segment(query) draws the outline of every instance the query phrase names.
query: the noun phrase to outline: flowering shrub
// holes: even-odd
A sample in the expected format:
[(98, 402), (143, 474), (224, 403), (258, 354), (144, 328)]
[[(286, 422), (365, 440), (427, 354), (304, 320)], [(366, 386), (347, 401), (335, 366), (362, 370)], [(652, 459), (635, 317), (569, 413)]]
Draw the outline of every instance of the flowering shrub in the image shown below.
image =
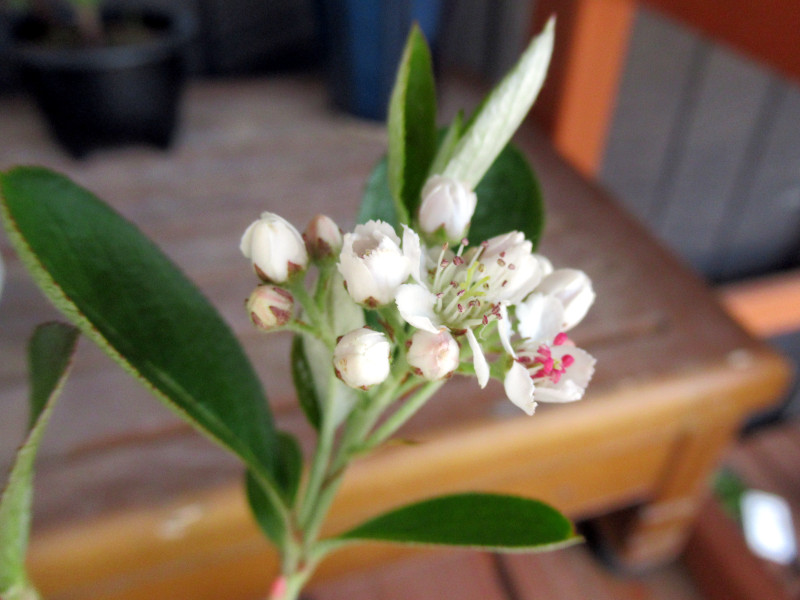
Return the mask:
[(535, 250), (542, 227), (542, 206), (537, 183), (522, 153), (509, 142), (542, 86), (553, 43), (552, 21), (473, 117), (465, 121), (460, 115), (442, 132), (437, 131), (434, 86), (428, 48), (417, 29), (409, 37), (390, 104), (388, 154), (372, 173), (355, 230), (343, 234), (329, 216), (315, 215), (302, 234), (281, 216), (266, 211), (245, 230), (239, 246), (260, 280), (245, 306), (253, 325), (266, 332), (288, 331), (294, 334), (290, 360), (298, 401), (318, 437), (307, 470), (296, 438), (275, 428), (263, 389), (238, 342), (199, 291), (137, 229), (88, 192), (42, 167), (22, 167), (0, 174), (0, 213), (12, 244), (44, 292), (77, 327), (50, 324), (36, 331), (31, 345), (32, 413), (30, 430), (0, 504), (0, 595), (8, 600), (37, 597), (24, 569), (33, 457), (68, 368), (78, 330), (95, 341), (169, 407), (242, 460), (246, 468), (246, 494), (257, 522), (281, 554), (281, 570), (269, 596), (274, 600), (294, 600), (322, 558), (339, 547), (367, 540), (458, 546), (506, 551), (546, 549), (575, 540), (572, 524), (554, 509), (537, 501), (499, 494), (463, 493), (438, 497), (395, 509), (327, 539), (320, 536), (321, 526), (350, 462), (385, 442), (453, 376), (474, 377), (481, 388), (493, 377), (501, 382), (510, 401), (531, 416), (539, 402), (569, 402), (581, 399), (592, 375), (595, 359), (572, 343), (567, 332), (583, 318), (595, 298), (589, 278), (578, 270), (555, 267)]

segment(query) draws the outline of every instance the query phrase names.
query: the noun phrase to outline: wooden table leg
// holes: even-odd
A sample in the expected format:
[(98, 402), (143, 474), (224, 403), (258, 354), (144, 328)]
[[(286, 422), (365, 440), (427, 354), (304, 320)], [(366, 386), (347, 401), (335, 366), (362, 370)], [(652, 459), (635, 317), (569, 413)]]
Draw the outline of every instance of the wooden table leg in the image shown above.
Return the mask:
[(709, 490), (708, 482), (724, 451), (735, 437), (740, 425), (739, 417), (724, 409), (727, 403), (721, 402), (717, 408), (700, 414), (690, 415), (674, 442), (672, 457), (664, 468), (660, 485), (649, 502), (624, 512), (601, 518), (595, 523), (603, 551), (613, 564), (624, 570), (638, 571), (674, 560), (681, 553), (690, 534), (692, 525)]

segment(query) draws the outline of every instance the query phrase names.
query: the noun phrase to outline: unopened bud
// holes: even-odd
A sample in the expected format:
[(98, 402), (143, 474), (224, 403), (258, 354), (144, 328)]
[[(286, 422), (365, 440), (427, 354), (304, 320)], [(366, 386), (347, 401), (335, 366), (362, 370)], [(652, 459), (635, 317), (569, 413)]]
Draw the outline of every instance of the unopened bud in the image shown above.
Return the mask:
[(446, 378), (453, 374), (459, 365), (460, 349), (458, 343), (448, 331), (444, 330), (437, 333), (433, 333), (423, 330), (418, 330), (412, 336), (406, 359), (416, 373), (428, 380), (434, 381)]
[(419, 212), (419, 220), (421, 229), (427, 233), (433, 233), (442, 227), (449, 241), (457, 241), (462, 239), (469, 225), (475, 210), (477, 202), (477, 195), (465, 185), (459, 181), (439, 175), (433, 175), (426, 183), (422, 191), (422, 200)]
[(342, 232), (333, 220), (325, 215), (317, 214), (310, 222), (303, 235), (308, 252), (312, 258), (319, 260), (326, 259), (338, 255), (342, 247)]
[(284, 283), (295, 273), (305, 269), (308, 261), (308, 255), (302, 238), (296, 229), (288, 222), (276, 214), (264, 212), (259, 220), (252, 223), (246, 230), (241, 239), (240, 248), (244, 256), (251, 259), (256, 274), (265, 282), (278, 283)]
[(252, 292), (246, 303), (246, 307), (251, 320), (258, 328), (264, 331), (269, 331), (284, 326), (292, 319), (294, 308), (294, 299), (288, 291), (272, 285), (260, 285)]
[(346, 334), (340, 338), (334, 350), (333, 361), (336, 374), (344, 383), (353, 388), (367, 389), (372, 386), (382, 382), (388, 377), (390, 370), (390, 362), (391, 346), (386, 336), (382, 333), (363, 327)]

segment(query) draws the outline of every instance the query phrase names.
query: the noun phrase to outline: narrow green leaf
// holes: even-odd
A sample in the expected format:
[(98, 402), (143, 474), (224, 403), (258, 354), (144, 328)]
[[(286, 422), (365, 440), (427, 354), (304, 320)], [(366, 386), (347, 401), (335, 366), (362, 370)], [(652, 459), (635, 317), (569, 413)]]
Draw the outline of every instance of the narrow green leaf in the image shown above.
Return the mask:
[(238, 456), (264, 479), (275, 480), (277, 447), (276, 435), (263, 389), (241, 346), (215, 309), (177, 267), (133, 225), (101, 201), (63, 176), (39, 167), (22, 167), (0, 174), (2, 222), (16, 250), (44, 293), (68, 318), (169, 407)]
[(357, 217), (358, 223), (365, 223), (370, 220), (382, 220), (392, 225), (398, 231), (400, 224), (388, 182), (388, 162), (385, 155), (375, 166), (369, 176)]
[(419, 27), (415, 25), (409, 34), (399, 67), (389, 106), (388, 125), (389, 142), (388, 157), (389, 183), (397, 215), (402, 223), (408, 223), (416, 211), (420, 201), (419, 197), (436, 150), (436, 97), (430, 50)]
[(467, 493), (439, 497), (406, 506), (381, 515), (337, 537), (334, 541), (382, 541), (405, 544), (444, 545), (499, 551), (529, 551), (549, 549), (578, 541), (571, 522), (555, 509), (541, 502), (513, 496), (475, 493)]
[(545, 213), (541, 189), (525, 155), (510, 143), (501, 153), (475, 190), (478, 197), (478, 201), (468, 234), (470, 241), (474, 244), (512, 230), (522, 231), (535, 249), (541, 237), (545, 219)]
[(78, 337), (78, 330), (68, 325), (59, 323), (49, 323), (38, 327), (32, 337), (29, 347), (30, 393), (30, 422), (27, 437), (18, 451), (5, 488), (0, 499), (0, 597), (25, 597), (26, 592), (32, 599), (37, 597), (28, 580), (25, 568), (25, 558), (29, 539), (33, 490), (34, 460), (53, 408), (66, 379)]
[(476, 186), (516, 131), (535, 100), (543, 84), (553, 49), (555, 24), (554, 19), (550, 19), (541, 34), (534, 39), (513, 68), (489, 95), (459, 142), (450, 161), (444, 169), (443, 175), (459, 180), (472, 188)]
[(309, 422), (315, 429), (319, 430), (321, 423), (321, 405), (316, 386), (313, 372), (307, 358), (304, 346), (304, 336), (295, 335), (293, 339), (290, 358), (291, 358), (292, 376), (299, 404)]

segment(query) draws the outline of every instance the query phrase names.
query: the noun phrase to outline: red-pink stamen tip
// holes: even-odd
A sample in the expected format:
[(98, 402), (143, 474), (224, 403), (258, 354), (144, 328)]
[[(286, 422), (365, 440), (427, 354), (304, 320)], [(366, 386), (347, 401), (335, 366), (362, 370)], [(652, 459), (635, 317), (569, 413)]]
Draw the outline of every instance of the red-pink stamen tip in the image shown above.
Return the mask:
[(562, 345), (570, 341), (566, 333), (562, 332), (558, 334), (557, 335), (554, 339), (553, 345), (557, 346)]

